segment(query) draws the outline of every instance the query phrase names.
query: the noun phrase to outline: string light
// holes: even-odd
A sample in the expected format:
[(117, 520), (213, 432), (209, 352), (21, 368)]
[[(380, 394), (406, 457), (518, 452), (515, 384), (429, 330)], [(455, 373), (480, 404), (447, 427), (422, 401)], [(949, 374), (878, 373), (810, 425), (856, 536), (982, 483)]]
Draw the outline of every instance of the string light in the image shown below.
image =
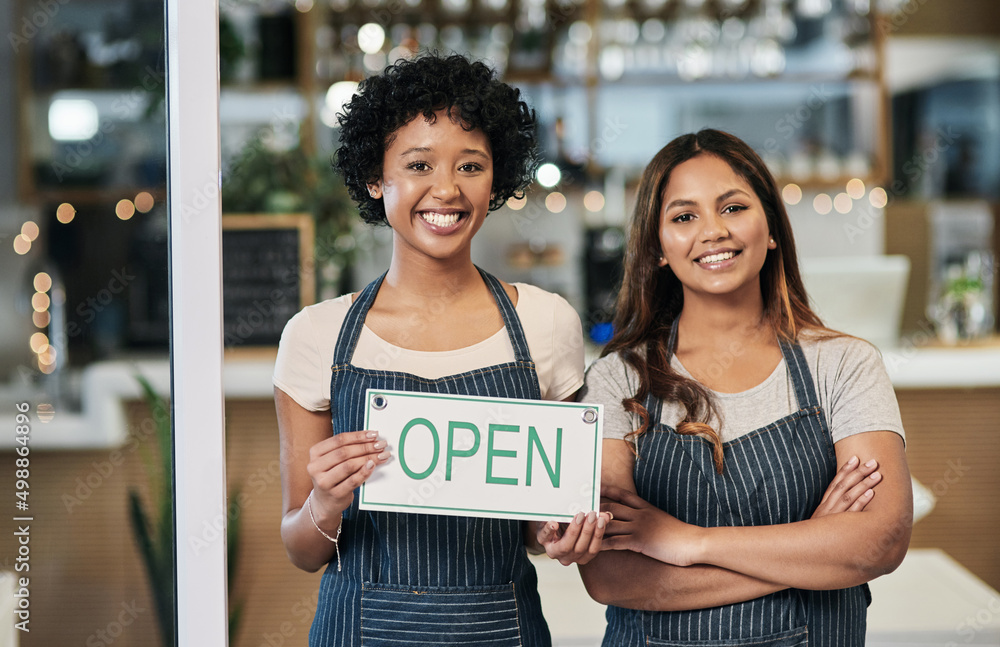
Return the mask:
[(560, 213), (566, 208), (567, 204), (566, 196), (559, 192), (553, 192), (546, 196), (545, 201), (546, 208), (553, 213)]
[(153, 207), (155, 205), (155, 201), (153, 197), (150, 193), (144, 191), (137, 194), (134, 200), (135, 208), (141, 213), (148, 213)]
[(869, 194), (869, 200), (872, 205), (877, 208), (884, 208), (888, 203), (888, 197), (886, 191), (880, 187), (875, 187)]
[(47, 294), (40, 292), (36, 292), (32, 297), (31, 302), (32, 306), (35, 311), (40, 312), (48, 310), (50, 303), (50, 299)]
[(19, 234), (14, 237), (13, 246), (14, 251), (19, 255), (25, 255), (31, 250), (31, 241), (22, 234)]
[(33, 286), (37, 292), (46, 292), (52, 287), (52, 278), (45, 272), (38, 272), (33, 279)]
[(842, 214), (846, 214), (850, 212), (853, 206), (853, 202), (850, 195), (846, 193), (839, 193), (834, 199), (833, 204), (836, 211)]
[(605, 207), (605, 196), (599, 191), (593, 190), (586, 193), (583, 199), (584, 207), (591, 212), (599, 212)]
[(797, 205), (802, 200), (803, 194), (801, 187), (794, 183), (790, 183), (783, 188), (782, 192), (782, 196), (785, 202), (790, 205)]
[(27, 221), (22, 226), (21, 231), (21, 235), (25, 237), (30, 242), (36, 240), (40, 232), (37, 224), (32, 221)]
[(833, 206), (831, 197), (827, 194), (821, 193), (814, 198), (813, 205), (814, 209), (821, 215), (829, 214)]
[(847, 194), (853, 199), (856, 200), (860, 199), (865, 196), (866, 188), (864, 183), (861, 179), (853, 178), (847, 182), (846, 189)]
[(56, 216), (59, 223), (66, 224), (70, 223), (74, 219), (76, 212), (75, 208), (70, 203), (61, 203), (56, 210)]
[(517, 211), (522, 209), (526, 206), (527, 200), (525, 197), (518, 198), (514, 197), (510, 197), (506, 203), (507, 207), (513, 210)]
[(136, 208), (130, 199), (122, 199), (117, 204), (115, 208), (115, 212), (118, 218), (124, 221), (130, 219), (135, 214)]
[(39, 353), (45, 350), (49, 345), (49, 340), (46, 334), (39, 332), (34, 332), (29, 339), (29, 345), (32, 351), (36, 353)]

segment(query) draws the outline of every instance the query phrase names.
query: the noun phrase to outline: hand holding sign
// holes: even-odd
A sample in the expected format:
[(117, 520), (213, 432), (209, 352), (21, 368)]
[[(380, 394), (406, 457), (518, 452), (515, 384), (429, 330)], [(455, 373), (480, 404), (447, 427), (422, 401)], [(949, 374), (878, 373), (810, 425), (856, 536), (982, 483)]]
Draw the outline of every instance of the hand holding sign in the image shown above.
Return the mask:
[(359, 504), (362, 509), (531, 520), (571, 520), (578, 512), (588, 512), (599, 508), (601, 441), (601, 413), (600, 406), (570, 403), (488, 398), (369, 389), (367, 393), (366, 428), (378, 429), (396, 458), (368, 478), (362, 487)]
[(363, 484), (372, 474), (376, 465), (384, 464), (390, 457), (385, 440), (379, 440), (375, 431), (357, 431), (335, 435), (314, 445), (310, 449), (307, 470), (313, 483), (313, 508), (319, 528), (336, 529), (340, 514), (350, 506), (354, 498), (354, 490)]
[(581, 512), (576, 515), (572, 522), (562, 524), (552, 521), (542, 524), (530, 522), (537, 542), (549, 557), (558, 561), (565, 566), (574, 563), (585, 564), (592, 560), (600, 551), (605, 529), (611, 518), (611, 513), (591, 511), (585, 515)]

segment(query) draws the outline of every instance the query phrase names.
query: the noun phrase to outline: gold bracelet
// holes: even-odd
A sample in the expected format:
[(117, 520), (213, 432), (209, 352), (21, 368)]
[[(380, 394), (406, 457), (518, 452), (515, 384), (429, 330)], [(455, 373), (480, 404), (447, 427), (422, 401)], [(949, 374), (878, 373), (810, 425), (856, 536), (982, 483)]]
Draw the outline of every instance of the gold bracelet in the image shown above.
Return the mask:
[(323, 529), (321, 529), (315, 519), (311, 505), (311, 499), (312, 491), (307, 495), (306, 503), (311, 521), (316, 529), (321, 535), (334, 544), (336, 552), (338, 564), (338, 572), (342, 570), (341, 559), (339, 549), (339, 539), (342, 528), (342, 515), (341, 517), (341, 521), (337, 528), (336, 537), (332, 537), (326, 533)]

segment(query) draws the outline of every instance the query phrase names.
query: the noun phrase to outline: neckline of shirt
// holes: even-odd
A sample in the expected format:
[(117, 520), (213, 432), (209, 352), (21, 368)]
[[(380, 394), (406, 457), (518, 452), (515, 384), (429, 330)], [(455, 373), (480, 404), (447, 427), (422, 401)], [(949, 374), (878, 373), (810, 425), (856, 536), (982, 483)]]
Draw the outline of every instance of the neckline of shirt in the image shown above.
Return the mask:
[[(713, 397), (721, 399), (734, 399), (752, 397), (765, 389), (778, 379), (780, 375), (786, 372), (786, 362), (783, 355), (777, 365), (768, 377), (758, 384), (745, 391), (733, 393), (721, 392), (705, 387)], [(691, 379), (695, 379), (674, 354), (671, 358), (671, 363), (677, 371), (686, 377)]]

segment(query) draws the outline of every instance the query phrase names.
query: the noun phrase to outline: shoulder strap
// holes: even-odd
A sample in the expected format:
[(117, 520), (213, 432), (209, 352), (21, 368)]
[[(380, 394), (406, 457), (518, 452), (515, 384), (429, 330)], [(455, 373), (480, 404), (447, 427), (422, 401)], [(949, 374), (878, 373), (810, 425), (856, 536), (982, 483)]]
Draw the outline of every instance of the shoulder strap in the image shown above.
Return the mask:
[(384, 274), (366, 286), (350, 306), (347, 315), (339, 333), (333, 360), (334, 365), (346, 364), (350, 362), (362, 330), (367, 313), (371, 306), (386, 274)]

